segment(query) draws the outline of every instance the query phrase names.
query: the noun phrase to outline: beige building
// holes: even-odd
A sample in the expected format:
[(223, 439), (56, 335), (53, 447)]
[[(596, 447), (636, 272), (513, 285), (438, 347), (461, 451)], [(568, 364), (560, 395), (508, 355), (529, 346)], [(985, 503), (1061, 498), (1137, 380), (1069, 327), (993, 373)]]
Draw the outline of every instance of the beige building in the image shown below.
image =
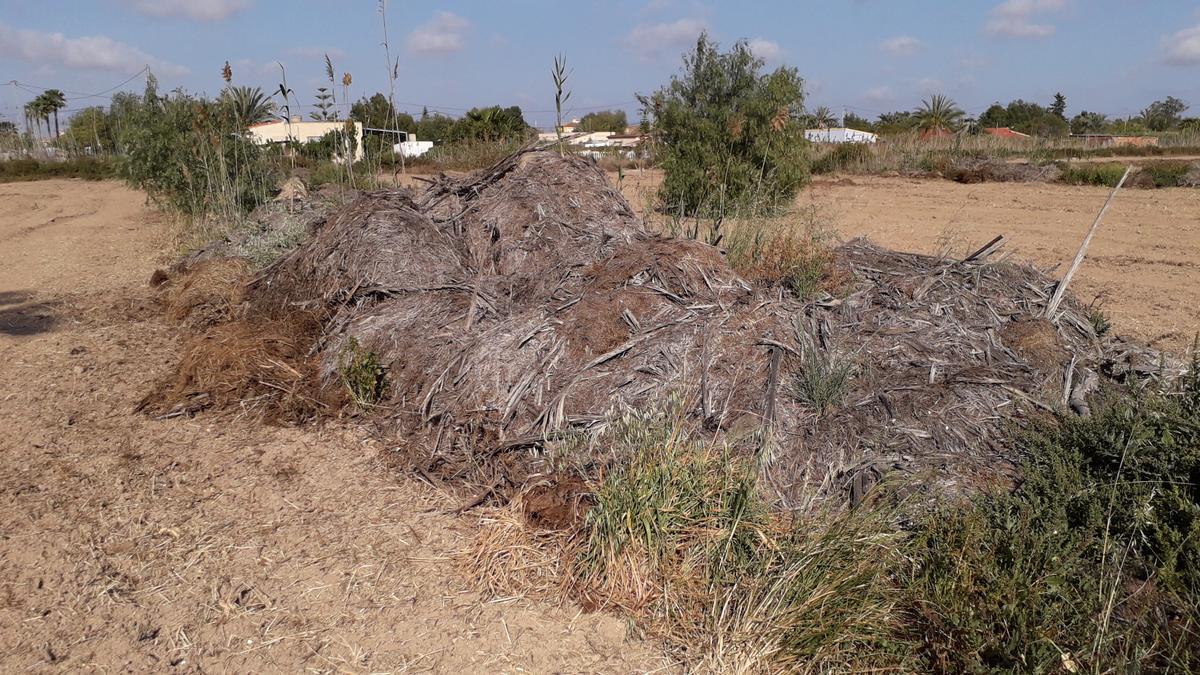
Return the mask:
[[(275, 143), (293, 142), (304, 143), (318, 141), (331, 131), (340, 131), (346, 129), (346, 121), (303, 121), (295, 117), (291, 121), (279, 120), (252, 125), (248, 128), (253, 141), (260, 145)], [(355, 162), (363, 159), (363, 128), (361, 123), (354, 122), (356, 143)]]

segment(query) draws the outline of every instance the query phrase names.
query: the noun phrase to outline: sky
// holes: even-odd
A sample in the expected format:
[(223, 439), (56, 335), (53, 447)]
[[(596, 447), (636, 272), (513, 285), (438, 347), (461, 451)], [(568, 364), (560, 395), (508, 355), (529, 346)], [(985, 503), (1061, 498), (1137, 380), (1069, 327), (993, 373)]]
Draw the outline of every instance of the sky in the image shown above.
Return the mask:
[(329, 54), (337, 74), (336, 96), (342, 101), (341, 74), (351, 72), (350, 99), (388, 90), (388, 71), (397, 64), (396, 105), (415, 114), (424, 108), (456, 116), (473, 105), (521, 105), (528, 122), (544, 127), (553, 125), (553, 89), (550, 72), (556, 54), (565, 54), (569, 66), (570, 116), (578, 117), (594, 109), (623, 108), (636, 120), (636, 94), (653, 92), (681, 68), (681, 56), (704, 30), (724, 46), (744, 38), (769, 67), (792, 66), (804, 77), (808, 108), (825, 105), (871, 118), (888, 111), (913, 108), (932, 93), (946, 94), (974, 116), (993, 102), (1021, 98), (1048, 104), (1057, 90), (1067, 95), (1069, 116), (1085, 109), (1125, 117), (1170, 94), (1194, 105), (1189, 115), (1200, 115), (1200, 2), (1176, 0), (891, 0), (758, 1), (636, 0), (385, 2), (390, 63), (384, 49), (384, 23), (379, 0), (0, 0), (0, 119), (22, 122), (21, 106), (45, 87), (67, 91), (68, 111), (107, 102), (113, 90), (141, 91), (148, 65), (163, 89), (214, 95), (222, 88), (221, 67), (228, 60), (236, 83), (278, 90), (283, 63), (289, 87), (309, 106), (317, 87), (326, 85), (324, 55)]

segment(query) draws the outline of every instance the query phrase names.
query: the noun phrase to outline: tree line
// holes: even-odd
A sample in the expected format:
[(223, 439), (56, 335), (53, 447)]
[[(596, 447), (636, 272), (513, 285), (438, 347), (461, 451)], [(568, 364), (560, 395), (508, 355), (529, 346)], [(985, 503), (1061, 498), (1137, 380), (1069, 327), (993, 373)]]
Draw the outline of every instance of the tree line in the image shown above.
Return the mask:
[[(1067, 98), (1060, 91), (1047, 106), (1018, 98), (1006, 104), (993, 103), (977, 118), (970, 118), (953, 100), (937, 94), (926, 100), (916, 110), (886, 112), (871, 120), (853, 113), (846, 113), (844, 120), (845, 126), (886, 135), (929, 129), (980, 133), (985, 128), (1008, 128), (1021, 133), (1042, 137), (1058, 137), (1070, 134), (1098, 134), (1109, 133), (1130, 134), (1179, 131), (1200, 131), (1200, 118), (1183, 116), (1189, 107), (1185, 102), (1175, 97), (1154, 101), (1137, 114), (1122, 118), (1084, 110), (1072, 116), (1067, 115)], [(833, 126), (836, 121), (826, 108), (819, 108), (809, 119), (817, 127)]]

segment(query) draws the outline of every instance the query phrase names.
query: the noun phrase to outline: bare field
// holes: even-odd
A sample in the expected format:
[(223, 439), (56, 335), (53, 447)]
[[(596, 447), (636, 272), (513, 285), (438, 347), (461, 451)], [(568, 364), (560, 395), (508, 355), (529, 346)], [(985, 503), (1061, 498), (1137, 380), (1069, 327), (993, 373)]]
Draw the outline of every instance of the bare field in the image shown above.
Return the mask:
[[(799, 206), (814, 207), (818, 218), (845, 239), (864, 236), (891, 248), (933, 254), (966, 254), (1002, 233), (1008, 242), (1005, 250), (1019, 260), (1065, 269), (1110, 191), (1106, 188), (1030, 183), (986, 183), (967, 185), (942, 180), (860, 176), (817, 180), (796, 199)], [(1085, 303), (1100, 295), (1100, 304), (1118, 332), (1135, 336), (1157, 347), (1183, 352), (1200, 329), (1200, 189), (1173, 188), (1156, 190), (1124, 189), (1113, 203), (1071, 288)], [(634, 208), (645, 214), (662, 175), (655, 171), (634, 171), (625, 172), (621, 187)]]
[(163, 256), (166, 225), (145, 207), (142, 195), (116, 184), (54, 180), (0, 186), (0, 473), (0, 671), (241, 672), (632, 672), (659, 669), (666, 664), (653, 646), (627, 639), (625, 623), (613, 617), (515, 599), (490, 599), (473, 590), (458, 561), (477, 531), (477, 515), (453, 515), (461, 502), (383, 469), (380, 446), (354, 427), (333, 424), (307, 429), (269, 427), (231, 415), (153, 420), (131, 412), (156, 378), (170, 369), (178, 350), (176, 330), (159, 319), (145, 282)]

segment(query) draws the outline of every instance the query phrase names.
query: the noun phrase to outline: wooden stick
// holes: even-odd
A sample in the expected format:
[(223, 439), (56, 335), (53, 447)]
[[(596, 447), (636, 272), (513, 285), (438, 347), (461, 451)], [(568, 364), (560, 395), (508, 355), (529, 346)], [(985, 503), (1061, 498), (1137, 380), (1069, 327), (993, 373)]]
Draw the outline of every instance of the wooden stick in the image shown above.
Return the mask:
[(970, 255), (964, 258), (962, 262), (970, 262), (982, 256), (997, 244), (1004, 239), (1003, 235), (998, 235), (982, 247)]
[(1108, 209), (1113, 199), (1121, 188), (1133, 169), (1132, 164), (1126, 168), (1122, 177), (1107, 199), (1080, 246), (1072, 264), (1057, 287), (1045, 313), (1045, 317), (1052, 321), (1065, 294), (1068, 286), (1078, 268), (1082, 263), (1091, 240)]

